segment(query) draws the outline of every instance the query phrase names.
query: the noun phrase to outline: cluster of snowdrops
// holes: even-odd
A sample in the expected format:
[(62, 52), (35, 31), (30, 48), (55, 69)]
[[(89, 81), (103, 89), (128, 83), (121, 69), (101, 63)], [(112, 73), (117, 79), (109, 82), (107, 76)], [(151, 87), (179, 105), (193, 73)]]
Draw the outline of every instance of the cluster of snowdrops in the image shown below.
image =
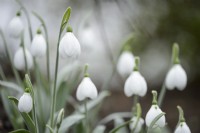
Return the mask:
[[(67, 99), (64, 100), (65, 94), (64, 92), (59, 92), (59, 88), (65, 91), (67, 85), (59, 82), (58, 66), (59, 62), (59, 58), (75, 60), (81, 55), (81, 46), (68, 22), (71, 12), (71, 8), (67, 8), (63, 16), (61, 23), (57, 46), (57, 51), (55, 69), (55, 77), (52, 86), (49, 71), (49, 46), (47, 29), (44, 20), (36, 13), (32, 13), (41, 23), (34, 37), (33, 37), (32, 33), (30, 17), (28, 12), (21, 2), (17, 0), (21, 8), (16, 14), (9, 24), (8, 27), (10, 37), (17, 39), (21, 38), (21, 43), (17, 51), (14, 53), (13, 58), (7, 45), (5, 37), (1, 30), (1, 34), (4, 41), (7, 56), (11, 64), (14, 75), (17, 83), (10, 83), (1, 71), (1, 77), (5, 80), (0, 82), (3, 87), (17, 90), (19, 93), (6, 92), (7, 95), (13, 95), (8, 97), (14, 104), (7, 102), (3, 98), (4, 93), (2, 91), (2, 99), (10, 120), (14, 129), (13, 133), (25, 132), (38, 133), (49, 132), (54, 133), (61, 132), (98, 133), (103, 133), (107, 131), (106, 127), (106, 123), (112, 120), (116, 121), (115, 127), (109, 131), (109, 133), (132, 132), (132, 133), (153, 132), (157, 133), (166, 131), (166, 121), (165, 114), (160, 108), (166, 92), (167, 90), (172, 90), (176, 88), (181, 91), (186, 87), (187, 81), (187, 76), (185, 71), (180, 64), (179, 53), (179, 47), (177, 43), (174, 44), (172, 50), (172, 66), (168, 72), (159, 96), (156, 91), (152, 90), (152, 104), (146, 115), (145, 120), (141, 117), (142, 111), (138, 98), (146, 96), (147, 91), (147, 84), (144, 77), (140, 73), (140, 57), (134, 57), (128, 46), (124, 47), (116, 65), (116, 68), (119, 74), (123, 77), (128, 77), (125, 82), (124, 88), (124, 92), (127, 97), (134, 97), (134, 104), (131, 112), (127, 113), (117, 113), (107, 116), (96, 124), (91, 126), (91, 115), (95, 108), (105, 97), (109, 96), (109, 91), (103, 91), (99, 93), (95, 85), (92, 81), (88, 72), (88, 65), (84, 65), (84, 73), (83, 78), (76, 91), (76, 98), (83, 104), (74, 106), (75, 111), (66, 117), (65, 117), (67, 109), (64, 109)], [(180, 106), (177, 106), (179, 113), (179, 119), (174, 133), (189, 133), (191, 132), (185, 121), (183, 110)], [(23, 12), (28, 22), (31, 43), (30, 51), (24, 44), (24, 31), (25, 27), (21, 18)], [(39, 69), (36, 60), (46, 55), (47, 57), (47, 78), (44, 78), (39, 71)], [(18, 71), (21, 71), (26, 73), (24, 82), (21, 80)], [(30, 75), (36, 79), (33, 85), (30, 79)], [(131, 119), (125, 122), (123, 117), (128, 117)], [(72, 104), (75, 104), (73, 97), (69, 95), (68, 97), (72, 98)], [(13, 97), (20, 93), (20, 98)], [(31, 69), (34, 65), (34, 70), (32, 73)], [(73, 89), (73, 85), (67, 87)], [(128, 126), (129, 130), (123, 130)], [(49, 100), (49, 105), (45, 102)], [(6, 107), (7, 103), (11, 106)], [(13, 109), (16, 112), (9, 111)], [(64, 103), (59, 106), (58, 104), (62, 103)], [(64, 94), (62, 98), (61, 93)]]

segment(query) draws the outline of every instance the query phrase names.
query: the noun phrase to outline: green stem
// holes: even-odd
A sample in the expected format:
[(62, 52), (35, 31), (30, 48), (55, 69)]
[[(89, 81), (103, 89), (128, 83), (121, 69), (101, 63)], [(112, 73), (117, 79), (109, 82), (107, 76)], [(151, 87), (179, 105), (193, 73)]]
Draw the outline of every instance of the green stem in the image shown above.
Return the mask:
[(6, 54), (10, 63), (11, 63), (11, 67), (16, 79), (18, 84), (20, 85), (21, 84), (21, 80), (18, 73), (13, 64), (10, 53), (8, 47), (4, 34), (2, 30), (0, 28), (0, 33), (2, 37), (4, 45), (6, 52)]
[(161, 107), (166, 94), (166, 90), (167, 92), (165, 85), (165, 83), (163, 83), (160, 94), (158, 99), (158, 103), (159, 107)]
[(152, 93), (153, 96), (152, 105), (157, 105), (157, 91), (153, 90)]
[(40, 20), (40, 21), (45, 33), (45, 38), (47, 46), (47, 50), (46, 54), (47, 60), (46, 58), (47, 69), (47, 73), (48, 83), (50, 83), (50, 66), (49, 51), (49, 44), (48, 33), (46, 25), (44, 21), (40, 15), (35, 12), (32, 13)]
[(27, 10), (23, 4), (22, 4), (20, 0), (16, 0), (16, 1), (21, 7), (21, 8), (24, 12), (27, 19), (29, 32), (30, 38), (31, 42), (33, 38), (31, 24), (30, 17)]
[(184, 114), (183, 109), (179, 106), (177, 106), (177, 108), (179, 112), (179, 123), (184, 122), (185, 122)]
[(36, 127), (36, 133), (39, 133), (38, 126), (37, 117), (35, 105), (35, 97), (34, 93), (33, 86), (30, 79), (28, 74), (26, 74), (25, 77), (26, 84), (29, 89), (31, 89), (31, 93), (33, 100), (33, 112), (32, 110), (35, 125)]
[(176, 43), (173, 44), (172, 53), (172, 63), (175, 64), (180, 64), (179, 53), (179, 45)]
[(60, 29), (57, 45), (57, 49), (56, 60), (55, 69), (55, 73), (54, 86), (52, 96), (53, 94), (52, 100), (52, 104), (50, 118), (50, 126), (53, 127), (54, 125), (54, 121), (53, 123), (54, 117), (55, 108), (56, 100), (56, 95), (57, 95), (56, 91), (57, 77), (58, 70), (59, 58), (59, 44), (61, 36), (62, 31), (60, 27)]
[(88, 116), (87, 103), (87, 98), (84, 102), (85, 114), (85, 133), (89, 133), (89, 127)]
[(135, 57), (135, 62), (134, 71), (139, 71), (140, 63), (140, 58), (139, 57)]
[(29, 73), (27, 61), (25, 48), (24, 41), (24, 32), (22, 32), (21, 39), (21, 45), (23, 49), (24, 56), (25, 66), (25, 71), (28, 75)]
[(136, 106), (139, 100), (139, 99), (138, 95), (134, 95), (133, 98), (133, 106), (132, 111), (134, 116), (137, 110), (137, 106)]

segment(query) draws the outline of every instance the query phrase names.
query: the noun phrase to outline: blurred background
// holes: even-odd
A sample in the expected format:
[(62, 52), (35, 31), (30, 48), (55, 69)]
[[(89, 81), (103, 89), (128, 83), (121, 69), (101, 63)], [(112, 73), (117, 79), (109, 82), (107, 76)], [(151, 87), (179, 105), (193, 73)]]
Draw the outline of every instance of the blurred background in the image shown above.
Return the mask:
[[(181, 105), (185, 112), (187, 122), (193, 133), (199, 133), (200, 129), (199, 125), (200, 121), (200, 84), (199, 86), (200, 78), (200, 56), (199, 52), (200, 48), (200, 1), (192, 0), (165, 0), (161, 1), (157, 0), (152, 1), (146, 0), (58, 0), (21, 0), (28, 10), (30, 14), (34, 11), (40, 14), (44, 19), (47, 26), (50, 40), (51, 78), (54, 74), (55, 58), (55, 51), (61, 19), (64, 12), (68, 6), (72, 6), (72, 11), (71, 18), (69, 23), (73, 28), (74, 33), (81, 43), (82, 53), (78, 62), (81, 64), (89, 63), (90, 67), (90, 75), (99, 90), (104, 89), (108, 89), (112, 91), (112, 95), (104, 102), (99, 115), (102, 118), (111, 113), (131, 110), (133, 102), (132, 98), (126, 98), (123, 92), (124, 80), (117, 72), (115, 66), (123, 46), (127, 39), (133, 36), (129, 41), (132, 51), (135, 56), (140, 56), (141, 60), (141, 73), (146, 78), (148, 86), (148, 95), (140, 99), (142, 100), (143, 118), (150, 107), (151, 101), (151, 90), (155, 88), (159, 92), (165, 78), (165, 76), (171, 65), (171, 49), (174, 42), (180, 43), (180, 52), (181, 64), (186, 71), (188, 76), (188, 84), (185, 90), (180, 92), (179, 90), (168, 91), (163, 106), (162, 110), (167, 113), (167, 120), (172, 132), (175, 127), (178, 119), (177, 105)], [(6, 33), (6, 37), (10, 48), (14, 53), (19, 46), (20, 41), (9, 37), (7, 30), (9, 21), (13, 18), (20, 7), (14, 0), (0, 0), (0, 28)], [(6, 57), (2, 39), (0, 39), (0, 63), (7, 77), (12, 77), (10, 65)], [(6, 116), (2, 104), (0, 110), (0, 130), (10, 131), (12, 129)], [(40, 23), (32, 14), (31, 17), (32, 27), (35, 34)], [(45, 72), (45, 63), (46, 58), (42, 58), (38, 60), (42, 72)], [(59, 66), (60, 70), (71, 62), (61, 59)], [(30, 47), (29, 35), (25, 39), (26, 46)], [(24, 24), (27, 25), (24, 15), (22, 14)], [(28, 29), (25, 31), (28, 33)]]

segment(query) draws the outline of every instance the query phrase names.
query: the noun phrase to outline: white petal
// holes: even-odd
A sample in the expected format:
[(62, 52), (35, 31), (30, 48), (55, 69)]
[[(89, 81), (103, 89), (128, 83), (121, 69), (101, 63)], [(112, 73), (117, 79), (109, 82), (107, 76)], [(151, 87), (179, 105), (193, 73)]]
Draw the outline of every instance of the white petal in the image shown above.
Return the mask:
[(133, 69), (135, 65), (134, 57), (132, 53), (130, 52), (126, 51), (122, 53), (119, 58), (117, 66), (117, 69), (120, 75), (124, 78), (125, 78), (130, 75), (133, 70)]
[(19, 100), (18, 107), (18, 108), (20, 112), (24, 112), (29, 113), (32, 109), (33, 105), (32, 96), (31, 98), (30, 93), (24, 93)]
[[(16, 52), (14, 56), (14, 66), (17, 68), (15, 69), (21, 70), (25, 70), (25, 61), (23, 49), (21, 46)], [(28, 50), (26, 49), (25, 48), (25, 52), (27, 64), (28, 69), (31, 69), (33, 65), (33, 61), (32, 56)]]
[(169, 71), (166, 77), (166, 81), (165, 82), (167, 89), (172, 90), (176, 88), (180, 90), (182, 90), (186, 87), (187, 81), (187, 77), (186, 73), (183, 68), (182, 68), (180, 64), (177, 64), (173, 66)]
[(144, 120), (141, 118), (140, 117), (136, 128), (135, 127), (137, 121), (137, 117), (136, 116), (131, 119), (133, 122), (129, 124), (129, 128), (132, 130), (134, 128), (135, 128), (134, 133), (139, 133), (141, 130), (144, 123)]
[(8, 26), (8, 29), (11, 36), (15, 37), (19, 37), (21, 33), (24, 28), (23, 24), (20, 17), (19, 16), (15, 16), (11, 21)]
[[(147, 127), (149, 127), (151, 123), (158, 115), (162, 113), (161, 109), (156, 105), (152, 105), (150, 109), (147, 113), (145, 120)], [(165, 116), (163, 116), (155, 123), (154, 127), (156, 127), (157, 124), (159, 127), (164, 127), (165, 125)]]
[(78, 58), (80, 55), (81, 51), (80, 44), (76, 37), (75, 37), (73, 33), (69, 32), (67, 32), (63, 37), (60, 42), (59, 47), (59, 53), (62, 58)]
[(125, 95), (128, 97), (132, 96), (133, 94), (141, 96), (144, 96), (146, 94), (147, 90), (147, 85), (145, 80), (142, 76), (138, 71), (134, 71), (128, 78), (125, 83), (124, 90)]
[(180, 123), (178, 127), (176, 129), (174, 133), (191, 133), (191, 132), (188, 126), (185, 122), (181, 122), (183, 123)]
[(176, 87), (178, 90), (182, 90), (186, 87), (187, 83), (187, 76), (185, 71), (182, 67), (181, 65), (177, 65), (175, 66), (176, 68)]
[(87, 98), (94, 99), (96, 98), (98, 94), (96, 86), (94, 84), (89, 77), (84, 77), (82, 81), (79, 85), (76, 93), (76, 96), (79, 101), (85, 100)]
[(31, 47), (31, 52), (34, 57), (41, 57), (45, 55), (46, 53), (46, 49), (47, 45), (46, 47), (46, 42), (42, 34), (36, 34), (32, 42)]

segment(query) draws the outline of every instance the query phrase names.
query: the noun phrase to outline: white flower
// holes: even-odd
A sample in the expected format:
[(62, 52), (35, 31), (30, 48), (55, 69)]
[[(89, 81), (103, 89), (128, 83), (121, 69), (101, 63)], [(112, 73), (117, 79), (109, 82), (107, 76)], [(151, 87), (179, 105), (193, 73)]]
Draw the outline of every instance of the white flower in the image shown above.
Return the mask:
[(15, 16), (11, 21), (8, 26), (8, 29), (11, 36), (15, 37), (19, 37), (21, 33), (24, 28), (24, 26), (20, 17), (21, 16)]
[(63, 37), (60, 42), (59, 49), (59, 53), (62, 58), (78, 58), (80, 56), (81, 50), (79, 41), (77, 39), (72, 32), (67, 32)]
[(175, 64), (169, 71), (167, 74), (166, 78), (166, 82), (165, 83), (166, 87), (170, 90), (174, 90), (172, 89), (176, 88), (179, 90), (183, 90), (186, 86), (187, 82), (187, 76), (185, 71), (180, 64)]
[[(159, 107), (158, 105), (152, 105), (150, 109), (147, 113), (145, 120), (147, 127), (149, 127), (151, 123), (158, 115), (162, 113), (162, 111)], [(164, 127), (166, 122), (165, 117), (165, 115), (164, 115), (155, 123), (154, 127), (159, 126), (160, 127)]]
[(135, 61), (134, 57), (132, 53), (127, 51), (124, 51), (120, 56), (118, 61), (117, 68), (118, 71), (120, 75), (124, 78), (128, 77), (131, 73), (132, 72), (135, 65)]
[(129, 128), (132, 130), (134, 128), (135, 128), (134, 131), (134, 133), (139, 133), (141, 130), (144, 123), (144, 119), (140, 118), (139, 119), (136, 129), (135, 126), (137, 121), (137, 117), (135, 116), (130, 120), (133, 122), (129, 124)]
[(191, 133), (190, 129), (186, 123), (187, 122), (181, 122), (174, 132), (175, 133)]
[(32, 98), (30, 94), (30, 93), (25, 92), (21, 97), (19, 100), (18, 107), (19, 111), (22, 112), (28, 113), (32, 110), (33, 104)]
[[(25, 61), (23, 48), (21, 46), (16, 52), (14, 56), (14, 67), (15, 65), (16, 69), (21, 70), (25, 70), (25, 65), (26, 67)], [(29, 51), (25, 48), (25, 53), (27, 64), (27, 68), (30, 69), (31, 69), (31, 68), (33, 65), (33, 61), (32, 56)]]
[(125, 83), (124, 90), (125, 95), (128, 97), (132, 96), (134, 93), (134, 95), (145, 96), (147, 91), (147, 84), (144, 78), (140, 73), (140, 72), (137, 71), (133, 71), (126, 81)]
[(94, 99), (96, 98), (98, 94), (96, 86), (94, 84), (89, 77), (84, 77), (82, 81), (79, 85), (76, 93), (76, 96), (79, 101), (85, 100), (87, 98)]
[(42, 34), (36, 34), (33, 39), (31, 46), (31, 52), (34, 57), (41, 57), (45, 55), (46, 54), (46, 50), (47, 46), (45, 45), (47, 45), (45, 40)]

